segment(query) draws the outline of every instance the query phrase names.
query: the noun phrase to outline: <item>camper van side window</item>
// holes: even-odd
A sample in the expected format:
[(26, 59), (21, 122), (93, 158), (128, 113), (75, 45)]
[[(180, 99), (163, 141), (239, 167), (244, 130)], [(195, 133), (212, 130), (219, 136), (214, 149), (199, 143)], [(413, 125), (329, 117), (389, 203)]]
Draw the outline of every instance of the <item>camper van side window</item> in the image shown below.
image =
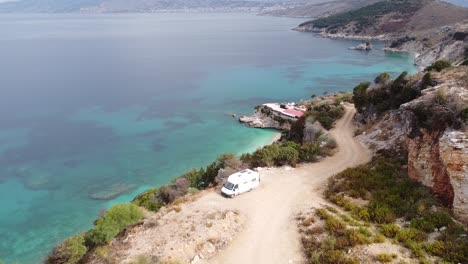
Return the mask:
[(253, 177), (252, 182), (256, 182), (256, 178), (254, 178)]
[(238, 188), (238, 184), (237, 183), (234, 187), (234, 189), (237, 189)]

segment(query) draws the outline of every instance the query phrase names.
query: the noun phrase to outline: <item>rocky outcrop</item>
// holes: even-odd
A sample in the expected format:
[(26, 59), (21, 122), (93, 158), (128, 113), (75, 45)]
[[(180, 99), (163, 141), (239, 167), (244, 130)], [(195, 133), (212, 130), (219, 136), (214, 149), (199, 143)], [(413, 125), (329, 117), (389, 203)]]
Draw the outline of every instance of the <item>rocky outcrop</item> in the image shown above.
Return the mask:
[[(394, 110), (396, 111), (390, 111), (380, 118), (378, 122), (373, 125), (368, 131), (364, 131), (356, 137), (362, 142), (369, 146), (377, 153), (391, 153), (399, 155), (405, 155), (407, 152), (407, 145), (406, 145), (408, 137), (412, 132), (414, 128), (414, 115), (408, 111)], [(356, 118), (360, 118), (358, 114)], [(364, 122), (364, 120), (360, 120), (360, 122)]]
[(373, 47), (372, 46), (369, 42), (364, 42), (366, 43), (362, 43), (354, 47), (351, 47), (348, 49), (353, 50), (362, 50), (367, 51), (372, 50)]
[(280, 118), (276, 117), (271, 114), (266, 114), (259, 110), (256, 110), (253, 115), (249, 116), (242, 116), (239, 118), (239, 122), (243, 123), (250, 127), (255, 128), (275, 129), (280, 130), (289, 130), (290, 128), (290, 123), (286, 121), (288, 120), (283, 120)]

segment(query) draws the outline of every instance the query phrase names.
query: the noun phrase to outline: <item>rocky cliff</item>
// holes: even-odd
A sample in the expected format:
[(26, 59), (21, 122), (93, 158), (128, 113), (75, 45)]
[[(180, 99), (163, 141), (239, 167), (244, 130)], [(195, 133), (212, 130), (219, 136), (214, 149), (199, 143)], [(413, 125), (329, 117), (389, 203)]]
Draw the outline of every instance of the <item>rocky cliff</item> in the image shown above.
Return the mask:
[[(356, 117), (361, 126), (358, 138), (363, 142), (369, 145), (377, 153), (391, 153), (408, 159), (408, 174), (412, 178), (431, 188), (447, 205), (451, 206), (456, 217), (461, 221), (468, 225), (468, 141), (467, 126), (468, 92), (468, 67), (458, 67), (445, 70), (439, 73), (431, 72), (433, 86), (422, 90), (418, 97), (400, 105), (397, 109), (393, 109), (380, 113), (373, 112), (369, 102)], [(412, 77), (408, 82), (413, 89), (420, 89), (423, 82), (423, 73)]]
[(451, 205), (456, 216), (463, 222), (468, 223), (468, 170), (467, 166), (468, 158), (468, 140), (466, 132), (462, 131), (456, 131), (446, 130), (441, 136), (436, 133), (424, 133), (422, 136), (408, 140), (408, 174), (412, 178), (431, 188), (447, 205)]

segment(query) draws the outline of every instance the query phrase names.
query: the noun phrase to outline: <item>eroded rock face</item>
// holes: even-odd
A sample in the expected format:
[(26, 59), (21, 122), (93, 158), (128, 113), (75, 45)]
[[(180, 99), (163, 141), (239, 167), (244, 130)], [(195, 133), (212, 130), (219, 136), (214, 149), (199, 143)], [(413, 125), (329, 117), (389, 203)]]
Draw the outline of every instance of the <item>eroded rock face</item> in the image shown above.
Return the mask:
[(441, 160), (440, 155), (440, 150), (439, 133), (430, 133), (424, 132), (422, 136), (410, 139), (408, 139), (408, 174), (410, 178), (414, 179), (431, 188), (447, 205), (451, 205), (453, 202), (454, 192), (445, 166)]
[(442, 136), (436, 134), (424, 133), (423, 136), (408, 140), (408, 173), (410, 177), (429, 187), (449, 205), (453, 207), (453, 211), (459, 220), (468, 223), (468, 170), (466, 164), (468, 160), (468, 141), (466, 132), (449, 130), (444, 132)]
[(466, 224), (468, 221), (468, 170), (467, 166), (468, 158), (468, 136), (466, 132), (456, 131), (446, 131), (439, 141), (439, 151), (440, 159), (445, 168), (450, 180), (451, 185), (454, 191), (453, 204), (453, 211), (458, 218)]
[(407, 152), (407, 143), (408, 135), (412, 132), (414, 124), (414, 116), (411, 112), (402, 110), (394, 110), (387, 113), (376, 123), (372, 127), (369, 131), (364, 132), (358, 136), (359, 140), (368, 145), (377, 153), (385, 152), (395, 153), (393, 154), (405, 156)]

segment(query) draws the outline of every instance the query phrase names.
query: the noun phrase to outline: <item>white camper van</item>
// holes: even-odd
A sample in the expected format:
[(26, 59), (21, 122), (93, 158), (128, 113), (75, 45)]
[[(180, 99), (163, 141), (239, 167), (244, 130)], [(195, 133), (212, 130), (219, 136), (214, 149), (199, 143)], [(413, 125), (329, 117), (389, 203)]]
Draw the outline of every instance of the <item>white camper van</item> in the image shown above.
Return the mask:
[(221, 189), (221, 193), (225, 196), (229, 197), (233, 197), (240, 194), (254, 189), (258, 187), (260, 182), (260, 177), (258, 172), (253, 171), (249, 169), (247, 169), (236, 173), (229, 176), (227, 181)]

